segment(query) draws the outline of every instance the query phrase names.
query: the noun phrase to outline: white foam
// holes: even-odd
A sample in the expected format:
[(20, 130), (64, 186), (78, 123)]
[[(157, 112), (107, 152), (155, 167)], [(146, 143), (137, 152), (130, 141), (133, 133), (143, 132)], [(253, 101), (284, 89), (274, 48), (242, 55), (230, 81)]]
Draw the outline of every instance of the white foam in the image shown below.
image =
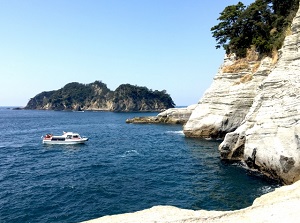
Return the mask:
[(136, 156), (140, 155), (137, 150), (130, 150), (126, 151), (123, 155), (120, 156), (123, 157), (127, 157)]
[(261, 188), (260, 189), (264, 195), (265, 194), (268, 193), (274, 190), (275, 189), (270, 186), (264, 186)]
[(170, 134), (183, 135), (184, 135), (183, 130), (179, 131), (167, 131), (166, 133)]

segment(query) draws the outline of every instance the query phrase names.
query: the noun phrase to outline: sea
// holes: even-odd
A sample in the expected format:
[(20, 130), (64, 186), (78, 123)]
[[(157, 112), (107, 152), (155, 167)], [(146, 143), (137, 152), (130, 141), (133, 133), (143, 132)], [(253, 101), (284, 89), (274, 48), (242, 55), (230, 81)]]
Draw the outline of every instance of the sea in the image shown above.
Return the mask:
[[(270, 180), (248, 170), (241, 163), (227, 163), (220, 160), (218, 149), (219, 141), (195, 139), (184, 137), (181, 125), (153, 124), (125, 124), (126, 119), (138, 116), (150, 116), (158, 113), (124, 113), (102, 112), (75, 112), (24, 110), (14, 110), (10, 108), (0, 107), (0, 223), (19, 223), (34, 222), (52, 223), (59, 222), (74, 223), (97, 218), (102, 216), (133, 212), (159, 205), (171, 205), (181, 208), (197, 210), (201, 209), (210, 210), (234, 210), (244, 208), (252, 204), (255, 198), (272, 191), (280, 185), (276, 182)], [(88, 142), (82, 145), (50, 145), (42, 144), (41, 136), (50, 133), (61, 135), (63, 131), (73, 131), (89, 138)]]

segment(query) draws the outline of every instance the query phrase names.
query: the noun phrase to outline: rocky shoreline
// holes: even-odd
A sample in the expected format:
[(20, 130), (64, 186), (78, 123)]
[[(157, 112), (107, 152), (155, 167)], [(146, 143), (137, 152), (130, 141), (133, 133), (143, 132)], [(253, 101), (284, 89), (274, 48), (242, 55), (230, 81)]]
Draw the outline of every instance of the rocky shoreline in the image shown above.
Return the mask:
[(244, 222), (266, 223), (283, 222), (295, 223), (299, 222), (300, 214), (300, 180), (292, 185), (284, 186), (275, 190), (256, 199), (251, 206), (240, 210), (230, 211), (211, 211), (199, 210), (197, 211), (177, 208), (172, 206), (155, 206), (149, 209), (136, 212), (102, 217), (94, 220), (84, 221), (84, 223), (163, 223), (167, 222), (172, 223), (202, 223), (207, 222), (211, 223)]
[(197, 105), (191, 105), (185, 108), (173, 108), (167, 109), (167, 110), (160, 113), (156, 116), (136, 117), (129, 119), (126, 120), (126, 123), (143, 124), (180, 124), (184, 125), (187, 122), (196, 106)]

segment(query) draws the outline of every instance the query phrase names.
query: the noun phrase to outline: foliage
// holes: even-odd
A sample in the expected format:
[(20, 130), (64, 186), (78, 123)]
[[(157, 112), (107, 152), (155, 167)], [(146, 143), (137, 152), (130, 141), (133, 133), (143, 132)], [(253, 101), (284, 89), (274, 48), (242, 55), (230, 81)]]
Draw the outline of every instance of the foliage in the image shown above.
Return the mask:
[(131, 99), (135, 101), (161, 102), (166, 108), (170, 108), (175, 106), (175, 104), (169, 94), (164, 90), (160, 91), (156, 90), (154, 91), (150, 90), (146, 87), (135, 86), (128, 84), (122, 84), (115, 90), (114, 95), (114, 102), (121, 101), (119, 100)]
[(240, 17), (243, 12), (244, 12), (245, 8), (244, 4), (240, 1), (237, 5), (233, 5), (229, 6), (226, 7), (223, 12), (220, 13), (220, 18), (219, 16), (218, 20), (222, 21), (217, 25), (211, 28), (211, 30), (218, 44), (217, 44), (216, 48), (220, 48), (221, 46), (227, 51), (229, 51), (229, 47), (228, 49), (229, 44), (228, 42), (232, 39), (233, 39), (239, 35), (239, 29), (236, 28), (237, 24), (238, 25), (237, 21)]
[(216, 48), (223, 47), (227, 54), (234, 53), (239, 57), (245, 57), (247, 50), (253, 46), (255, 46), (256, 51), (263, 55), (270, 55), (273, 50), (278, 50), (282, 45), (285, 36), (285, 32), (290, 25), (298, 9), (299, 4), (299, 0), (257, 0), (247, 7), (241, 2), (239, 2), (235, 5), (228, 6), (221, 12), (219, 17), (220, 23), (217, 25), (211, 28), (212, 33), (217, 42)]
[[(150, 90), (146, 87), (140, 87), (127, 84), (120, 85), (114, 92), (108, 89), (106, 85), (100, 81), (95, 81), (94, 83), (88, 84), (83, 84), (76, 82), (68, 83), (62, 88), (55, 91), (43, 92), (37, 95), (29, 101), (26, 107), (28, 109), (41, 109), (64, 110), (73, 110), (78, 108), (82, 108), (91, 104), (98, 104), (98, 107), (107, 106), (107, 102), (112, 102), (116, 104), (117, 110), (121, 111), (127, 109), (128, 111), (128, 100), (132, 104), (129, 110), (137, 110), (135, 111), (143, 110), (141, 105), (146, 104), (147, 109), (152, 110), (157, 110), (157, 109), (174, 107), (174, 103), (171, 97), (167, 94), (165, 90), (161, 91), (154, 91)], [(118, 104), (122, 104), (122, 106), (118, 106)]]

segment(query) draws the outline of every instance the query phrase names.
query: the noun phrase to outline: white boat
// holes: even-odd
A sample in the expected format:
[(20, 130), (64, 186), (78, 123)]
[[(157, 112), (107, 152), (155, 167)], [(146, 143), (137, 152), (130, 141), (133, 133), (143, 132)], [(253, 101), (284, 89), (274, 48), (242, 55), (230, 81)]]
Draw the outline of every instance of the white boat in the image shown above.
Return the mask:
[(78, 133), (68, 132), (63, 132), (63, 135), (59, 136), (56, 136), (52, 134), (46, 134), (46, 135), (42, 137), (42, 142), (46, 144), (78, 144), (85, 143), (89, 139), (85, 137), (81, 137)]

